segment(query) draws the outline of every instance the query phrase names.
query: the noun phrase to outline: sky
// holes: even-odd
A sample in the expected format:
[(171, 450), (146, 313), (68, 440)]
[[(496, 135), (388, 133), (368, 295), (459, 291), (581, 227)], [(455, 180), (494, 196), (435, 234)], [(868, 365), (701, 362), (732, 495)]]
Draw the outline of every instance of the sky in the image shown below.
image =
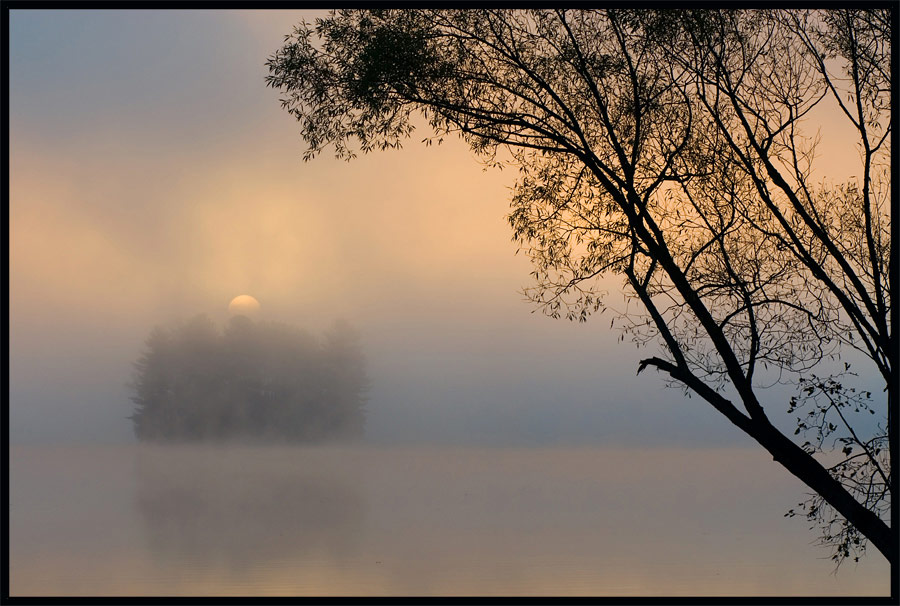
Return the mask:
[[(261, 302), (261, 317), (320, 331), (341, 317), (360, 330), (372, 380), (366, 436), (373, 441), (515, 444), (594, 443), (658, 446), (749, 445), (748, 439), (701, 400), (685, 398), (651, 371), (635, 377), (639, 359), (652, 353), (621, 341), (607, 314), (581, 324), (545, 317), (525, 300), (520, 290), (530, 285), (529, 260), (517, 252), (506, 221), (513, 171), (485, 171), (459, 140), (428, 148), (417, 142), (430, 133), (419, 131), (401, 150), (370, 154), (345, 163), (326, 154), (304, 164), (304, 145), (294, 119), (280, 108), (277, 91), (265, 87), (266, 60), (306, 12), (271, 10), (158, 11), (10, 10), (10, 427), (12, 442), (133, 441), (129, 417), (131, 369), (151, 328), (205, 313), (223, 323), (232, 297), (249, 293)], [(608, 304), (623, 307), (618, 281), (610, 278)]]

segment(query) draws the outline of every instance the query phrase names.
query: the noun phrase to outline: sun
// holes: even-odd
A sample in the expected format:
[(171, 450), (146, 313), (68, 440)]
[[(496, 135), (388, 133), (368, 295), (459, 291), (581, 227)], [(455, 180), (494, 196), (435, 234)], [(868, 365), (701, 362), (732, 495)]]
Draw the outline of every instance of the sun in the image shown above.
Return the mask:
[(247, 295), (240, 295), (232, 299), (228, 307), (229, 311), (233, 316), (240, 315), (251, 317), (255, 316), (259, 312), (260, 306), (259, 302), (253, 296)]

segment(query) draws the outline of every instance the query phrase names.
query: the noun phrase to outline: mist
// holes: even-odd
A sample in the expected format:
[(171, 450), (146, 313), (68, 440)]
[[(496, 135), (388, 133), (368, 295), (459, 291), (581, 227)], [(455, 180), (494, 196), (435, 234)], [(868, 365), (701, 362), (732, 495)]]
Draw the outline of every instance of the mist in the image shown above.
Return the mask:
[[(531, 281), (529, 260), (517, 253), (506, 218), (514, 173), (483, 169), (459, 140), (425, 148), (414, 136), (404, 149), (338, 162), (324, 156), (305, 164), (294, 122), (279, 107), (276, 93), (262, 85), (264, 62), (291, 24), (317, 14), (292, 11), (51, 11), (22, 11), (11, 12), (10, 70), (10, 435), (12, 442), (128, 442), (132, 367), (151, 329), (205, 314), (220, 324), (228, 320), (227, 303), (244, 292), (261, 301), (261, 320), (283, 322), (314, 333), (343, 318), (359, 329), (371, 376), (366, 437), (376, 442), (509, 443), (573, 443), (750, 445), (749, 440), (701, 403), (665, 387), (659, 376), (635, 376), (639, 360), (649, 352), (620, 337), (610, 312), (580, 324), (545, 317), (521, 295)], [(625, 310), (620, 283), (609, 279), (607, 303), (613, 310)], [(772, 390), (772, 399), (786, 403), (790, 394)], [(76, 33), (49, 45), (60, 30)]]
[[(773, 476), (768, 458), (753, 450), (730, 448), (710, 458), (708, 450), (589, 448), (334, 447), (145, 445), (134, 451), (82, 448), (76, 451), (20, 446), (13, 449), (10, 510), (11, 584), (12, 595), (549, 595), (855, 595), (881, 595), (888, 591), (887, 564), (849, 568), (834, 576), (829, 562), (815, 557), (803, 527), (777, 515), (794, 497), (790, 478)], [(781, 550), (773, 561), (773, 544)]]
[[(531, 266), (516, 250), (506, 218), (514, 173), (483, 169), (459, 140), (425, 148), (418, 131), (404, 148), (342, 162), (323, 156), (305, 164), (296, 125), (264, 83), (264, 61), (294, 24), (315, 11), (125, 11), (11, 10), (10, 17), (9, 407), (11, 588), (14, 595), (360, 595), (561, 593), (643, 595), (781, 592), (885, 593), (888, 566), (879, 561), (834, 580), (802, 523), (781, 518), (806, 491), (709, 405), (669, 387), (650, 371), (636, 376), (639, 360), (649, 355), (611, 324), (613, 311), (582, 324), (545, 317), (523, 298)], [(232, 321), (228, 302), (245, 293), (260, 301), (257, 323), (279, 324), (320, 336), (338, 321), (355, 327), (368, 378), (363, 432), (350, 443), (270, 440), (165, 444), (140, 442), (133, 424), (136, 364), (154, 327), (172, 327), (203, 314), (220, 328)], [(753, 578), (720, 573), (766, 559), (780, 549), (782, 561), (805, 561), (795, 579), (773, 564)], [(609, 278), (606, 301), (614, 311), (626, 309), (620, 283)], [(681, 580), (691, 558), (700, 564), (688, 581)], [(787, 406), (788, 392), (772, 389), (772, 397)]]

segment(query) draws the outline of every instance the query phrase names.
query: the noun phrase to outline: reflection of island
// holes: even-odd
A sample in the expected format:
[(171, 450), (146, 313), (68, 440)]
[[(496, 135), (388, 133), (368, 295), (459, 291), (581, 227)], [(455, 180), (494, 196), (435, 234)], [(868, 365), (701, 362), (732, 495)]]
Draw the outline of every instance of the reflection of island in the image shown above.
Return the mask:
[(150, 552), (163, 563), (187, 568), (224, 566), (234, 571), (296, 558), (340, 559), (352, 552), (362, 527), (365, 504), (351, 457), (336, 449), (316, 448), (225, 448), (190, 446), (147, 447), (139, 453), (136, 466), (137, 489), (135, 506), (143, 520)]

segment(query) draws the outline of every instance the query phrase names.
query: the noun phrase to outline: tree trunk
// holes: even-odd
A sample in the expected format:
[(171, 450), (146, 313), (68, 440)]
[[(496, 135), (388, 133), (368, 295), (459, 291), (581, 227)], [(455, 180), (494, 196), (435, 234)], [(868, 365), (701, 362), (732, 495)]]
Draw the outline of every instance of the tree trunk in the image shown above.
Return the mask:
[(845, 490), (818, 461), (775, 428), (767, 422), (753, 422), (751, 435), (780, 463), (790, 472), (821, 496), (863, 534), (892, 564), (896, 559), (896, 545), (892, 529), (874, 513), (862, 505)]

